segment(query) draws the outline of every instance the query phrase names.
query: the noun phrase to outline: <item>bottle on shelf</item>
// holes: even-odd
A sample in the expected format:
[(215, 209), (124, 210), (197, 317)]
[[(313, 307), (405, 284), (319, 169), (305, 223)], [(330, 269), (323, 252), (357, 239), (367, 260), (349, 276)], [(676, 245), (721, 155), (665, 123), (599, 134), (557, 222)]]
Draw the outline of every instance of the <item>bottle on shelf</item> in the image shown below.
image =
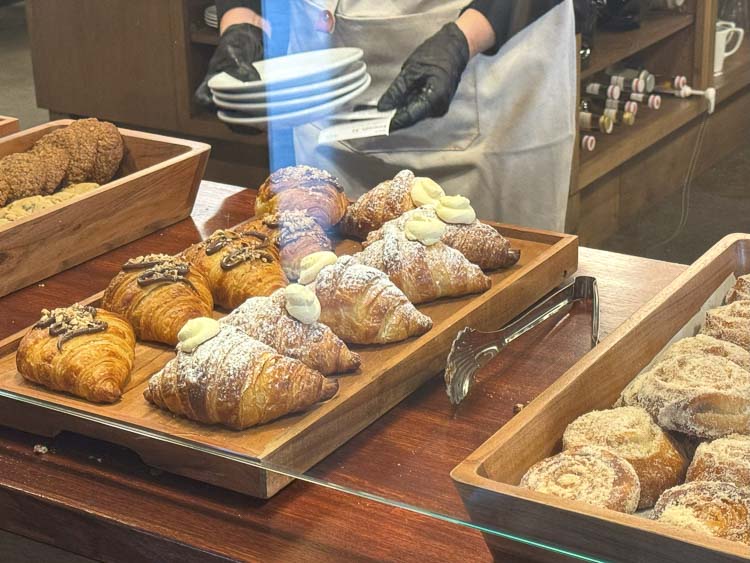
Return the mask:
[(611, 118), (605, 115), (595, 114), (590, 112), (582, 111), (579, 114), (579, 128), (583, 131), (600, 131), (607, 134), (611, 134), (614, 128), (614, 124)]
[(646, 90), (646, 85), (645, 81), (639, 78), (634, 78), (630, 79), (620, 75), (613, 75), (610, 79), (610, 84), (619, 86), (622, 91), (633, 91), (638, 93), (642, 93)]
[[(595, 114), (601, 114), (610, 118), (614, 124), (623, 123), (627, 125), (633, 125), (635, 120), (635, 113), (630, 111), (619, 111), (619, 102), (616, 100), (606, 100), (582, 99), (579, 107), (580, 111)], [(634, 104), (634, 102), (627, 102), (627, 104)]]
[(669, 89), (679, 90), (683, 88), (688, 85), (688, 80), (686, 76), (680, 75), (676, 75), (672, 76), (668, 75), (657, 75), (656, 77), (657, 81), (655, 86), (660, 88)]
[(645, 92), (651, 92), (656, 84), (656, 77), (646, 69), (622, 68), (610, 67), (605, 72), (609, 75), (611, 80), (614, 76), (621, 77), (626, 81), (631, 81), (631, 89), (636, 90), (632, 82), (637, 79), (641, 82)]
[(581, 136), (581, 149), (588, 152), (592, 152), (596, 147), (596, 138), (594, 135), (586, 134)]
[(650, 109), (658, 110), (661, 106), (662, 99), (660, 95), (656, 94), (647, 94), (629, 93), (626, 99), (637, 103), (646, 105)]
[(585, 92), (591, 96), (603, 98), (619, 99), (621, 95), (621, 88), (616, 85), (607, 85), (593, 82), (588, 84), (585, 89)]
[(633, 113), (636, 116), (639, 110), (639, 105), (636, 101), (628, 100), (615, 100), (609, 99), (604, 102), (605, 107), (609, 109), (613, 109), (625, 112)]

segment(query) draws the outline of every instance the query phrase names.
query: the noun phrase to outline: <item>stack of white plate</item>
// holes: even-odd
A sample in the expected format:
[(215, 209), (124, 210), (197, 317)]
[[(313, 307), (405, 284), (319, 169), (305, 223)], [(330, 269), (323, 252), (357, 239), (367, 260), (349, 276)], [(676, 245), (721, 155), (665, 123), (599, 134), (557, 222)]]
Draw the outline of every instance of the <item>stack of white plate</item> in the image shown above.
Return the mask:
[(206, 24), (210, 27), (214, 28), (218, 28), (219, 26), (218, 24), (217, 9), (215, 5), (210, 5), (205, 9), (204, 14), (204, 20)]
[(268, 123), (294, 125), (321, 119), (364, 93), (370, 85), (371, 78), (362, 59), (363, 51), (357, 48), (335, 48), (323, 50), (312, 51), (260, 61), (253, 64), (260, 76), (260, 80), (244, 83), (223, 72), (215, 76), (207, 83), (213, 94), (213, 101), (219, 109), (218, 118), (224, 122), (237, 125), (260, 125)]

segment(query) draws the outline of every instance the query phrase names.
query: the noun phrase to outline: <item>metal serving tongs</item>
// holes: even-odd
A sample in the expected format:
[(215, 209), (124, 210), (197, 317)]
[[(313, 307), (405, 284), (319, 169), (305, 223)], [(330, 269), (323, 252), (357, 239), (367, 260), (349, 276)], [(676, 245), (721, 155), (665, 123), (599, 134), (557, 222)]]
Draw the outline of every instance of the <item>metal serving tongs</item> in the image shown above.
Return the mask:
[(478, 370), (485, 365), (512, 341), (571, 306), (578, 301), (591, 301), (592, 314), (591, 347), (595, 347), (599, 340), (599, 299), (596, 279), (588, 276), (578, 276), (571, 282), (515, 320), (499, 330), (491, 332), (483, 332), (467, 327), (458, 333), (452, 345), (448, 358), (445, 373), (446, 390), (451, 402), (456, 405), (460, 403), (468, 393)]

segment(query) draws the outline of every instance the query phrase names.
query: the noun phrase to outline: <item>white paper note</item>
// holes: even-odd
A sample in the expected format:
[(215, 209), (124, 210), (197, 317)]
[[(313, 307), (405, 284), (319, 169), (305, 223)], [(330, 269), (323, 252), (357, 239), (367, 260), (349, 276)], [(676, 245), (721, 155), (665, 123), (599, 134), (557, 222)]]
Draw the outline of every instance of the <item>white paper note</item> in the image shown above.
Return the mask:
[(392, 115), (373, 119), (350, 121), (331, 126), (321, 131), (318, 138), (318, 144), (325, 144), (347, 140), (389, 135), (389, 131)]

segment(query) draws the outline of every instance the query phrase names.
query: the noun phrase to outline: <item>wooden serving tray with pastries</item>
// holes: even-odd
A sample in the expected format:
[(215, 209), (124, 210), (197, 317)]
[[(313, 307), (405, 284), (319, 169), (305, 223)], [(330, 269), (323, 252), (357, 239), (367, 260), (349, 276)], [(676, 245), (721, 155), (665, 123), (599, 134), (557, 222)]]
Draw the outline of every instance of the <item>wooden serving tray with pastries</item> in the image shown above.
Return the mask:
[(466, 197), (445, 195), (436, 183), (405, 171), (381, 184), (350, 205), (339, 182), (324, 171), (302, 166), (278, 170), (260, 187), (256, 204), (257, 217), (232, 229), (220, 230), (177, 255), (132, 256), (104, 292), (74, 306), (41, 312), (39, 322), (0, 344), (0, 423), (51, 437), (65, 429), (130, 447), (153, 466), (258, 497), (269, 498), (290, 481), (336, 449), (442, 370), (455, 334), (467, 324), (490, 330), (509, 321), (569, 277), (578, 267), (578, 242), (575, 236), (480, 222)]
[[(191, 213), (211, 147), (206, 144), (118, 128), (113, 124), (93, 119), (59, 120), (5, 136), (0, 132), (0, 296), (8, 294), (187, 217)], [(17, 132), (17, 123), (8, 122)]]
[[(689, 561), (733, 561), (750, 557), (750, 275), (750, 235), (741, 234), (724, 238), (451, 472), (473, 522), (600, 560)], [(509, 544), (489, 533), (484, 537), (493, 551), (509, 550)], [(534, 551), (543, 560), (557, 558)]]

